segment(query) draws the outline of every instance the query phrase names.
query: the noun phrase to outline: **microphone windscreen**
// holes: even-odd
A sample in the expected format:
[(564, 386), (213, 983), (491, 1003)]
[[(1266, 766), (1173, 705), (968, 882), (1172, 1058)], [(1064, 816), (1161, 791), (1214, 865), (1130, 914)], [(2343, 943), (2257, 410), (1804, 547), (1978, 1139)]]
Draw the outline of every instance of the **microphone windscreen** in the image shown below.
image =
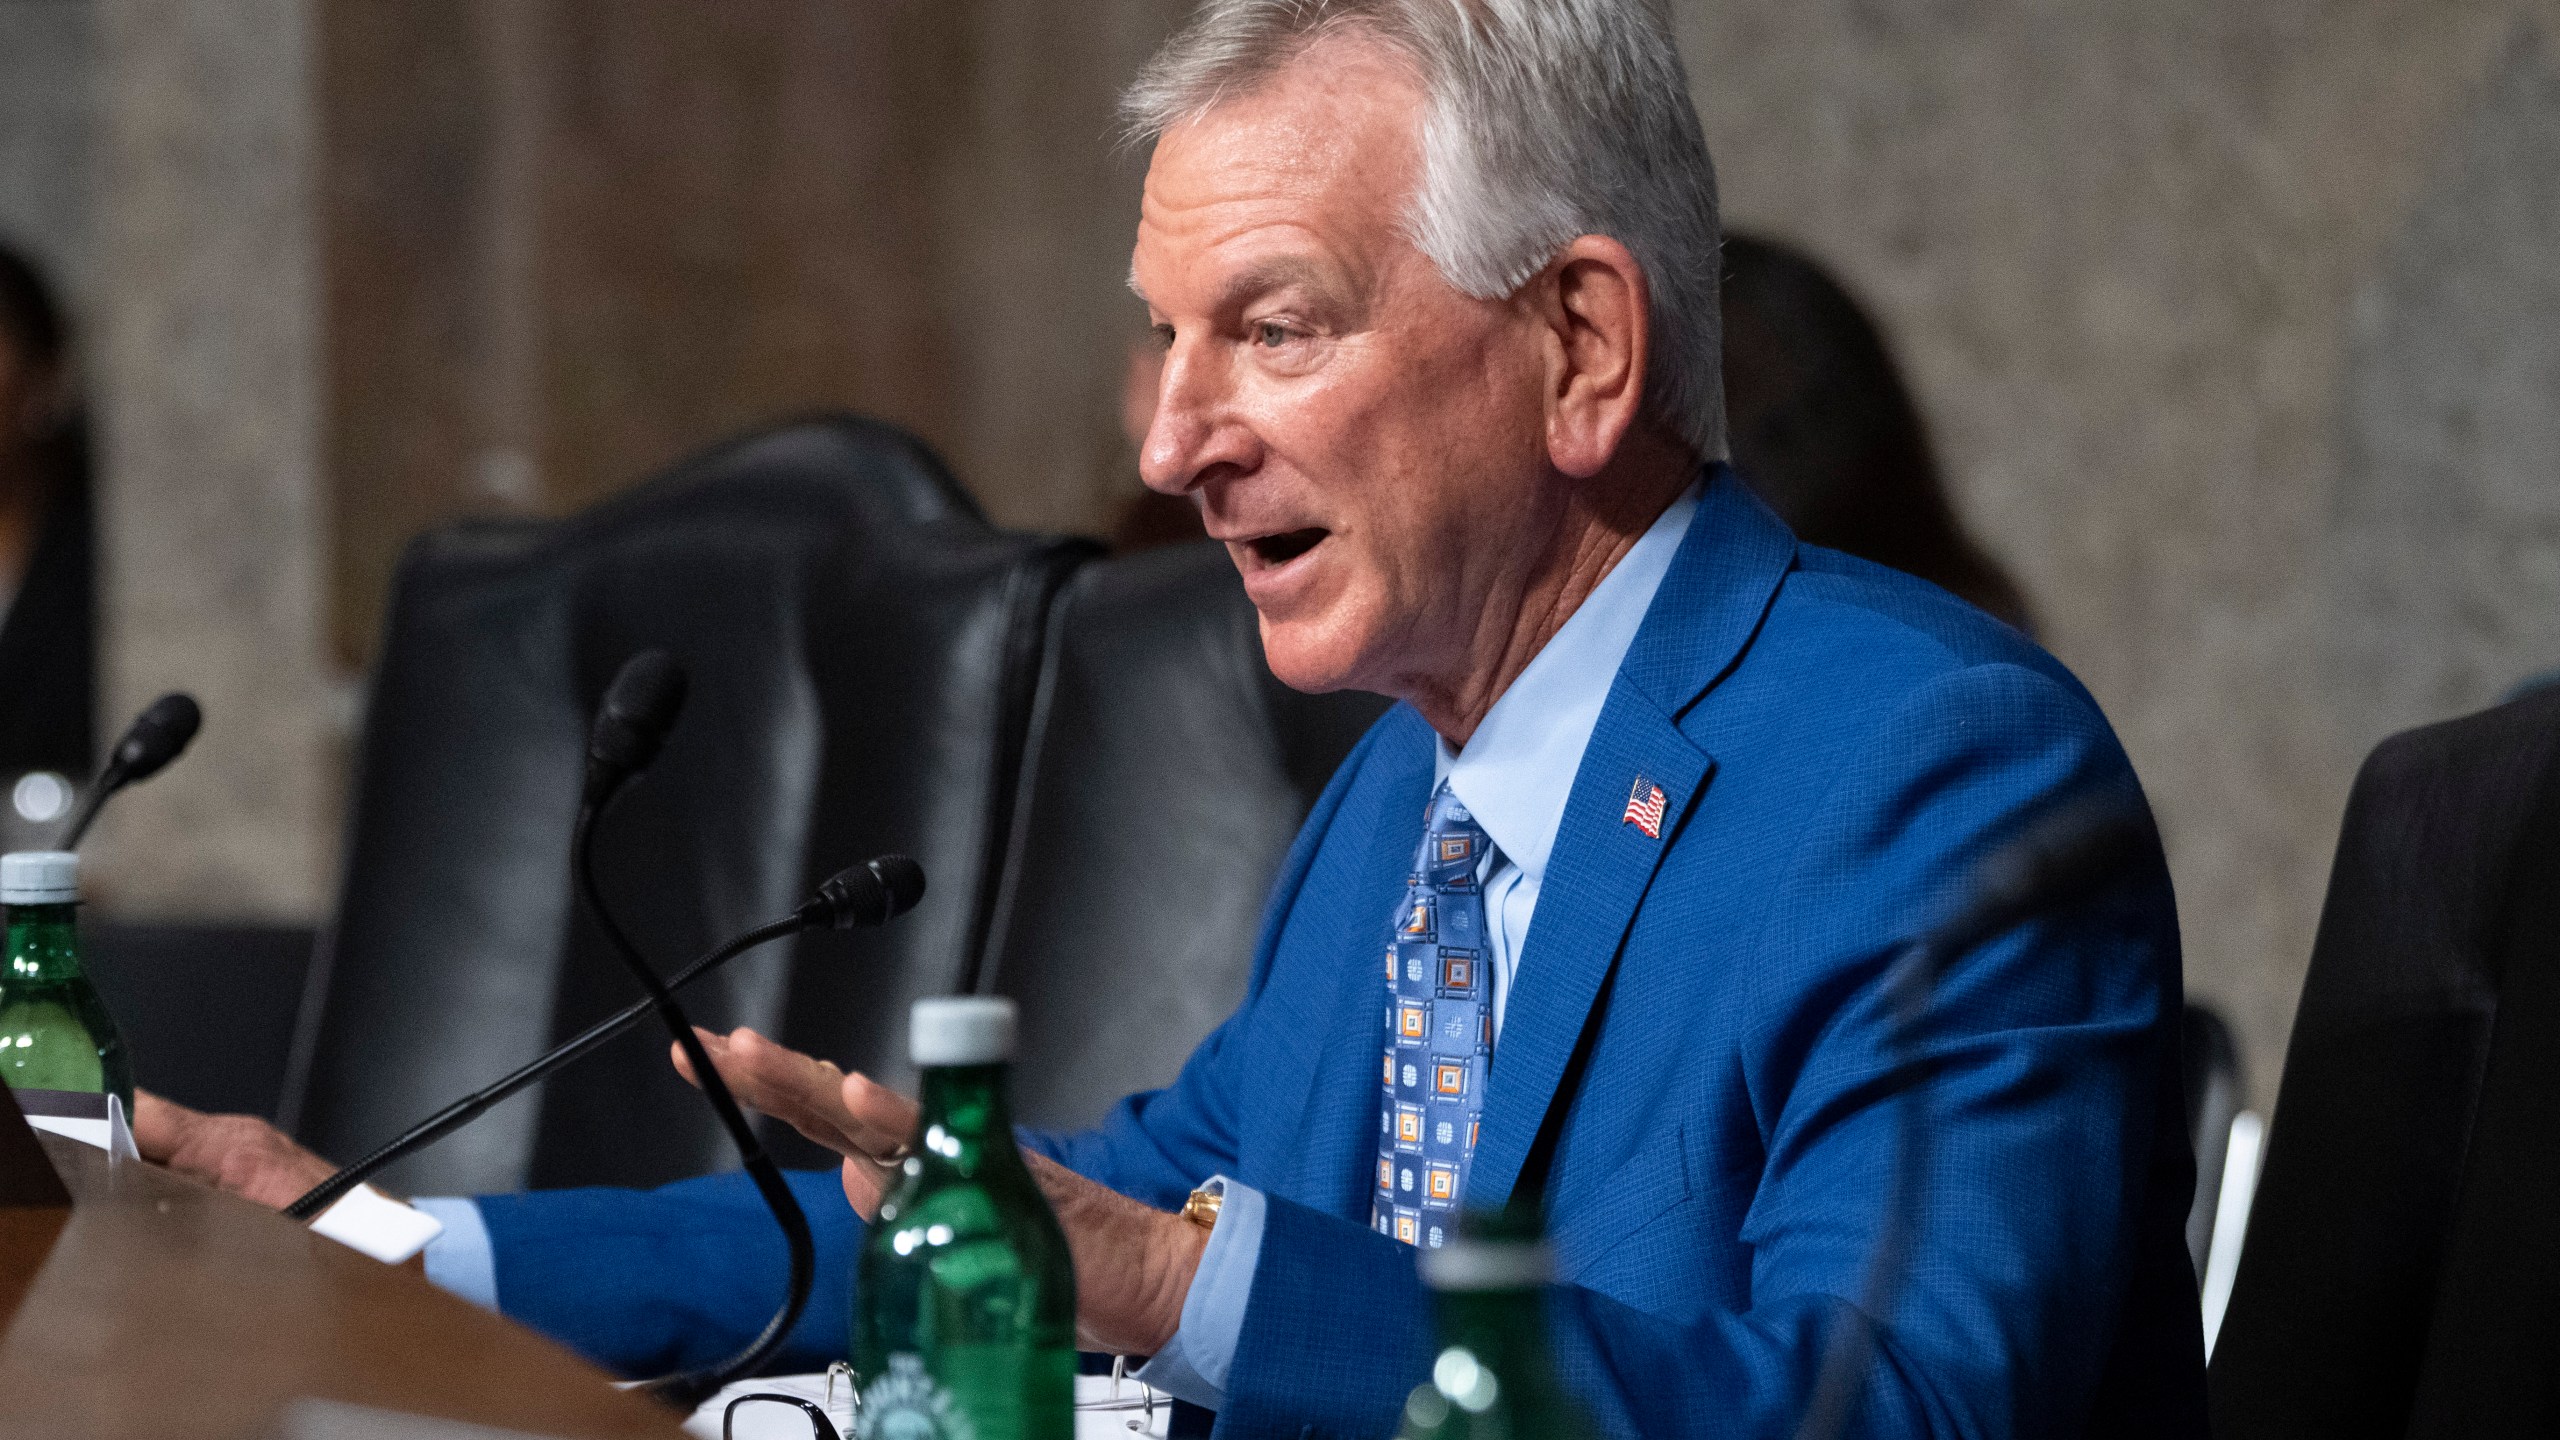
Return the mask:
[(892, 854), (843, 870), (822, 884), (814, 904), (818, 909), (817, 922), (838, 929), (878, 926), (912, 908), (924, 894), (925, 878), (921, 866), (908, 857)]
[(178, 691), (159, 697), (139, 715), (116, 748), (115, 757), (127, 784), (147, 778), (176, 758), (192, 740), (201, 726), (201, 708), (190, 695)]
[(884, 919), (896, 917), (912, 909), (923, 897), (926, 887), (925, 873), (918, 862), (902, 854), (888, 854), (870, 861), (866, 867), (882, 884), (887, 898), (887, 911)]
[(663, 648), (641, 651), (626, 661), (609, 684), (598, 710), (590, 738), (591, 776), (599, 766), (618, 779), (647, 766), (654, 758), (684, 705), (689, 681), (681, 664)]

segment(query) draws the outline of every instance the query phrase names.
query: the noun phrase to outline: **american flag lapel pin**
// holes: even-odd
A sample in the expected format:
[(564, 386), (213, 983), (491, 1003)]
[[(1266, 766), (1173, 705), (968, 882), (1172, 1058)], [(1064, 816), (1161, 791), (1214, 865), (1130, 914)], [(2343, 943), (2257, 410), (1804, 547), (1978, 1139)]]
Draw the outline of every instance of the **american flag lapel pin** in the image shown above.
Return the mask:
[(1634, 780), (1621, 823), (1635, 825), (1647, 838), (1658, 840), (1666, 806), (1665, 792), (1640, 772)]

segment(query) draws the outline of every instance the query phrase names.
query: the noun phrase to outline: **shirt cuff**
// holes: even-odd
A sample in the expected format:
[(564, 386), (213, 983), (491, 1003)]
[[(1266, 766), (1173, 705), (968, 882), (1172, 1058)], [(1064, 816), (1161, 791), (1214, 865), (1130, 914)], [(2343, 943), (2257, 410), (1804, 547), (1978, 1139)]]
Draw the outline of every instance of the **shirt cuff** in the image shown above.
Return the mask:
[(1259, 1261), (1267, 1206), (1262, 1192), (1220, 1176), (1212, 1180), (1224, 1188), (1219, 1213), (1186, 1296), (1177, 1331), (1159, 1353), (1137, 1372), (1136, 1378), (1185, 1401), (1214, 1411), (1221, 1407)]
[(493, 1245), (477, 1203), (469, 1198), (428, 1197), (411, 1199), (410, 1205), (443, 1224), (443, 1232), (428, 1243), (423, 1256), (429, 1282), (486, 1310), (498, 1311)]

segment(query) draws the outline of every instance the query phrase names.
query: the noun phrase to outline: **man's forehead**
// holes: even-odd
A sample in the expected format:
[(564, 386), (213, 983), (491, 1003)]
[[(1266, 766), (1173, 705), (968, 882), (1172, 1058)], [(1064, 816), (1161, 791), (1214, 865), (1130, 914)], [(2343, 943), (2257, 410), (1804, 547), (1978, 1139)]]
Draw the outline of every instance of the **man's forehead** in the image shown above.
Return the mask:
[(1150, 164), (1142, 204), (1132, 284), (1145, 280), (1152, 251), (1161, 259), (1213, 251), (1282, 279), (1323, 267), (1310, 253), (1365, 247), (1393, 235), (1417, 170), (1421, 94), (1401, 67), (1352, 42), (1323, 41), (1262, 86), (1169, 129), (1159, 140)]

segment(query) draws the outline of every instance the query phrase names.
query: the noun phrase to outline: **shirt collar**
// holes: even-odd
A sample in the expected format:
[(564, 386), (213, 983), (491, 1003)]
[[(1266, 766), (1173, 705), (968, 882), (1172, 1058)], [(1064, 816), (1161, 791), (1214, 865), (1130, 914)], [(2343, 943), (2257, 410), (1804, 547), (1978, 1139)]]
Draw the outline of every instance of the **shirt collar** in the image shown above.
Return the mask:
[(1446, 780), (1498, 849), (1532, 881), (1540, 884), (1572, 785), (1614, 680), (1698, 508), (1702, 485), (1693, 483), (1654, 523), (1588, 596), (1489, 710), (1461, 754), (1439, 739), (1435, 780)]

